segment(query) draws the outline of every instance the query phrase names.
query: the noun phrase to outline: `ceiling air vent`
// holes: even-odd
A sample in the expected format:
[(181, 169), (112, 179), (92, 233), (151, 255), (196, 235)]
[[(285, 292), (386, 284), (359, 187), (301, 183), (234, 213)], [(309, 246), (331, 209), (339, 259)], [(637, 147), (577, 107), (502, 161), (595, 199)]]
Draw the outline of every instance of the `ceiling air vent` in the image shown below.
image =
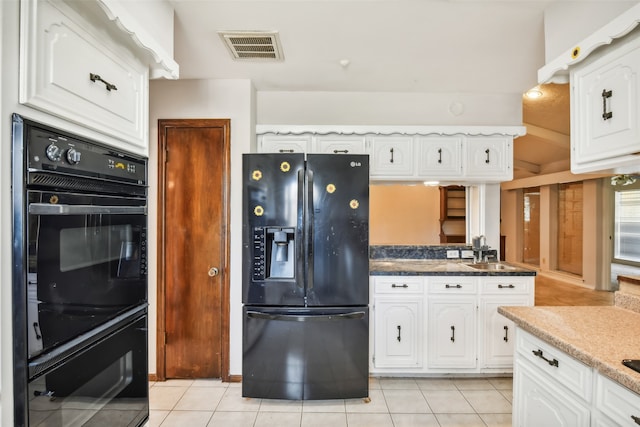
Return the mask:
[(277, 31), (244, 31), (240, 32), (230, 31), (222, 31), (219, 34), (235, 60), (266, 60), (281, 61), (284, 59)]

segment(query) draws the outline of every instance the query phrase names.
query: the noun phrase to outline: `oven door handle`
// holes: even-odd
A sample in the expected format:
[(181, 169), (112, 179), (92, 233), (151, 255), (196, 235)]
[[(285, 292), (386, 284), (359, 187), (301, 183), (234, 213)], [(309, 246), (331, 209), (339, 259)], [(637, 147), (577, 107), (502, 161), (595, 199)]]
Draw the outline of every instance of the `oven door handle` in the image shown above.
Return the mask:
[(108, 206), (86, 205), (63, 205), (39, 203), (33, 203), (29, 205), (29, 214), (40, 215), (80, 215), (103, 214), (147, 214), (147, 206)]

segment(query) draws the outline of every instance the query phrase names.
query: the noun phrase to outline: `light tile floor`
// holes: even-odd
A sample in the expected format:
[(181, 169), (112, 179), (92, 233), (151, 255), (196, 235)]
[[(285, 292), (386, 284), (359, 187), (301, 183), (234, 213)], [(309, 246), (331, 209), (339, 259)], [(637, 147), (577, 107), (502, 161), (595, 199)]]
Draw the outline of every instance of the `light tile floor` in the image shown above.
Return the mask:
[(415, 427), (452, 427), (456, 426), (475, 427), (511, 426), (512, 378), (462, 379), (403, 378), (372, 378), (370, 385), (370, 403), (360, 399), (314, 401), (289, 401), (242, 398), (240, 383), (223, 383), (219, 380), (173, 380), (150, 383), (150, 420), (146, 427)]

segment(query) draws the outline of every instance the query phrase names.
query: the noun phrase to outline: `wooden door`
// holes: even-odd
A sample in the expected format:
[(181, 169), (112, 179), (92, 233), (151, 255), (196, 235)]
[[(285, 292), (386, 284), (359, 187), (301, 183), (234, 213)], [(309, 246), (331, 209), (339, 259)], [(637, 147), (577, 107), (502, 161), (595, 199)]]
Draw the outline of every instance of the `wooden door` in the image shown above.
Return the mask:
[(158, 299), (158, 379), (175, 378), (221, 378), (228, 381), (229, 330), (228, 225), (230, 126), (228, 119), (182, 119), (178, 120), (159, 120), (158, 135), (159, 142)]

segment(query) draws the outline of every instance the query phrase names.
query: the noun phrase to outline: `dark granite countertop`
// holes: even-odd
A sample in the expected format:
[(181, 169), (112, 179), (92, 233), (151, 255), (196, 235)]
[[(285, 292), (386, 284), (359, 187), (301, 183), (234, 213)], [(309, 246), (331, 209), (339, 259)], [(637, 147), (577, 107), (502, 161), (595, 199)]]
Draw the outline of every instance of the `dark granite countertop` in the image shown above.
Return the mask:
[(503, 262), (497, 263), (489, 263), (488, 267), (502, 267), (499, 269), (482, 269), (473, 266), (471, 261), (432, 259), (424, 259), (379, 258), (370, 260), (370, 275), (375, 276), (385, 275), (408, 276), (535, 276), (537, 272)]

